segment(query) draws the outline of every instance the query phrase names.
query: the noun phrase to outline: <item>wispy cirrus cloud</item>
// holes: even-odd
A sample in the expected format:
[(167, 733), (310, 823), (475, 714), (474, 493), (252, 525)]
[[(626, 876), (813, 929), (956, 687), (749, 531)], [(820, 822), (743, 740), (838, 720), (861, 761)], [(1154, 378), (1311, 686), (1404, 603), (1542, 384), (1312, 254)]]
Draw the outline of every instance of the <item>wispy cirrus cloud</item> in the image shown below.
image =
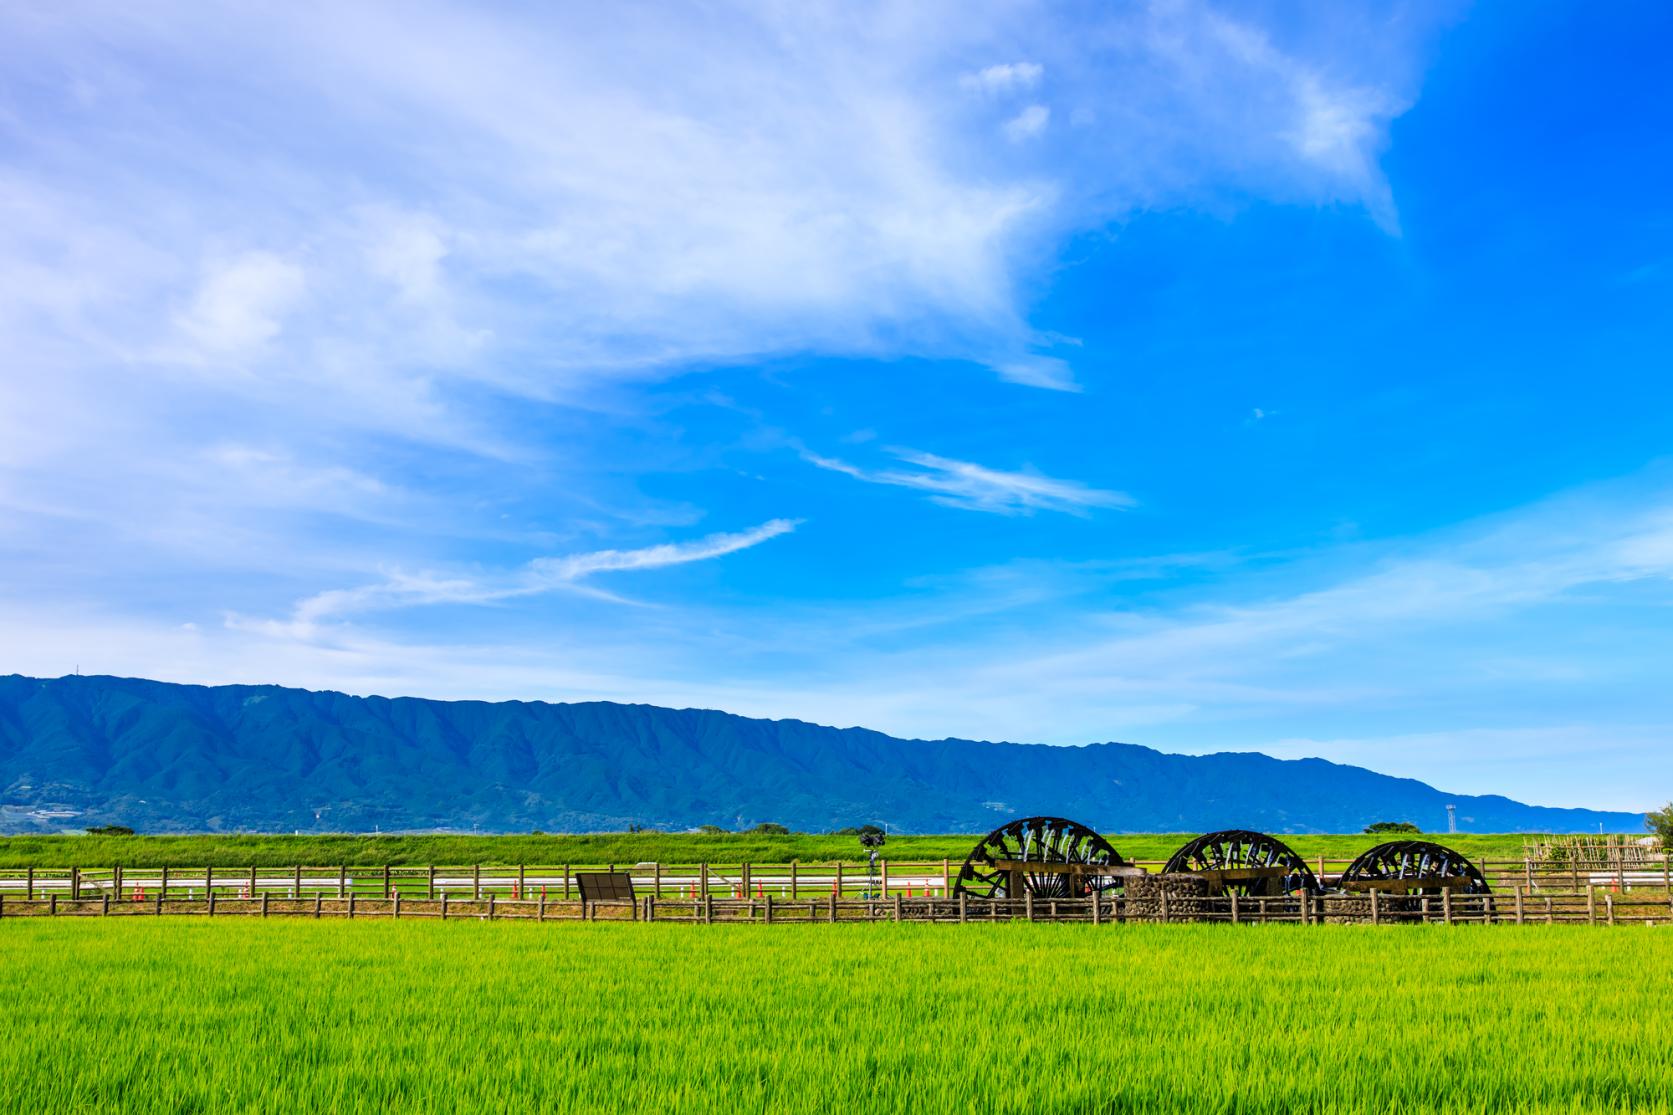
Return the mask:
[(1031, 470), (1005, 471), (908, 449), (891, 450), (892, 454), (914, 469), (866, 469), (835, 458), (804, 451), (803, 459), (819, 468), (837, 472), (868, 483), (900, 487), (927, 493), (933, 502), (962, 509), (1012, 515), (1048, 510), (1082, 516), (1097, 508), (1129, 508), (1137, 502), (1124, 492), (1099, 489), (1074, 481), (1052, 478)]
[(517, 569), (499, 574), (458, 576), (390, 571), (381, 582), (351, 588), (322, 591), (299, 602), (287, 621), (250, 620), (236, 616), (228, 617), (229, 626), (293, 637), (311, 637), (325, 622), (352, 614), (443, 604), (484, 605), (566, 589), (620, 602), (620, 598), (584, 583), (602, 573), (648, 570), (709, 560), (747, 549), (793, 531), (798, 524), (795, 520), (775, 519), (744, 531), (714, 534), (690, 542), (670, 543), (628, 550), (614, 549), (535, 559)]

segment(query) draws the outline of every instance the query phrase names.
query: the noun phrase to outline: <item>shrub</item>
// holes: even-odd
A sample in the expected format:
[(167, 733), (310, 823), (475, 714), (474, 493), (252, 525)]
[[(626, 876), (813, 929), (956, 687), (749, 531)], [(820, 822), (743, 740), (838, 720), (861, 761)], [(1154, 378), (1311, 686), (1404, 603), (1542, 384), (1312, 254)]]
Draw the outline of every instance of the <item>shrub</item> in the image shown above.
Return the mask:
[(1386, 833), (1413, 834), (1420, 833), (1421, 830), (1418, 825), (1408, 822), (1383, 821), (1370, 824), (1363, 831), (1367, 834), (1382, 834)]

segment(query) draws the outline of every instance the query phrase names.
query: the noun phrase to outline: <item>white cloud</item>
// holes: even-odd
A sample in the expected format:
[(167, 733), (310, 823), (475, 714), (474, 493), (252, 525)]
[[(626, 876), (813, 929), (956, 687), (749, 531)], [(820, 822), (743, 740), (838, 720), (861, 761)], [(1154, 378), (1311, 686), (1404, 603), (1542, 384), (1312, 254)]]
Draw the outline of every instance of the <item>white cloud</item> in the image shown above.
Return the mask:
[(1056, 511), (1083, 516), (1091, 508), (1123, 508), (1133, 506), (1134, 500), (1124, 493), (1093, 488), (1074, 481), (1055, 479), (1031, 471), (1009, 472), (911, 450), (893, 450), (896, 457), (918, 468), (918, 472), (896, 469), (867, 470), (840, 460), (804, 452), (804, 459), (818, 467), (870, 483), (902, 487), (928, 493), (932, 501), (950, 507), (1009, 515), (1030, 514), (1037, 510)]
[(1037, 136), (1045, 130), (1050, 118), (1050, 109), (1043, 105), (1033, 104), (1026, 107), (1005, 123), (1003, 130), (1006, 138), (1013, 142), (1017, 142)]
[(247, 252), (209, 268), (189, 307), (181, 315), (180, 324), (185, 333), (211, 355), (236, 354), (271, 341), (281, 330), (284, 320), (301, 300), (306, 287), (304, 271), (299, 265), (269, 252)]
[(990, 65), (978, 71), (961, 76), (960, 83), (964, 88), (992, 93), (1001, 93), (1032, 88), (1038, 84), (1043, 74), (1043, 66), (1032, 62), (1016, 62)]
[[(609, 550), (537, 559), (512, 572), (490, 576), (440, 576), (429, 573), (409, 574), (392, 570), (381, 583), (318, 593), (298, 602), (289, 621), (253, 621), (237, 616), (228, 617), (229, 626), (303, 638), (314, 636), (323, 622), (344, 615), (425, 605), (452, 604), (488, 604), (573, 587), (600, 573), (647, 570), (713, 559), (752, 547), (796, 529), (796, 521), (777, 518), (742, 532), (714, 534), (691, 542), (665, 544), (629, 550)], [(591, 595), (609, 597), (607, 593), (588, 589)]]

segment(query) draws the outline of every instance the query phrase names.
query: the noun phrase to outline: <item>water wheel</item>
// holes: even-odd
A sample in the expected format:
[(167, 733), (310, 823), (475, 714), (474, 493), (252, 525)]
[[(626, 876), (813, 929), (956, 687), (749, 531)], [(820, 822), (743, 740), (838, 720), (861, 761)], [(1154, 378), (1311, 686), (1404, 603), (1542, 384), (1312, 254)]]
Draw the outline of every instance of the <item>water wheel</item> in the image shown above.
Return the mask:
[(1064, 818), (1041, 816), (1016, 820), (989, 833), (969, 854), (959, 872), (953, 894), (978, 899), (1022, 898), (1025, 892), (1040, 898), (1078, 898), (1119, 893), (1126, 877), (1117, 869), (1132, 870), (1108, 841), (1090, 827)]
[(1276, 837), (1249, 830), (1226, 830), (1199, 836), (1176, 851), (1165, 866), (1164, 873), (1192, 873), (1207, 877), (1212, 893), (1275, 897), (1300, 890), (1317, 894), (1321, 889), (1318, 879), (1301, 856)]
[(1360, 854), (1342, 874), (1340, 882), (1345, 890), (1381, 890), (1412, 894), (1439, 894), (1443, 889), (1465, 894), (1489, 894), (1491, 889), (1482, 873), (1466, 858), (1456, 851), (1435, 843), (1417, 840), (1406, 840), (1380, 844)]

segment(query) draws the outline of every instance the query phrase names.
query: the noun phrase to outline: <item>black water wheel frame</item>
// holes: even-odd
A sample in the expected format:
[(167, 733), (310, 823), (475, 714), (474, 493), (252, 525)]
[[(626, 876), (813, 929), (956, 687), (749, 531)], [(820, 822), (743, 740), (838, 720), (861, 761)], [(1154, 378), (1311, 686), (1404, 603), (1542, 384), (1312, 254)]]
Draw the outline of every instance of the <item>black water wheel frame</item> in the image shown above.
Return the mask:
[[(1339, 879), (1344, 884), (1385, 880), (1412, 880), (1415, 884), (1427, 880), (1462, 878), (1469, 880), (1463, 888), (1454, 888), (1454, 893), (1475, 894), (1490, 894), (1491, 888), (1480, 870), (1469, 860), (1457, 851), (1429, 841), (1406, 840), (1383, 843), (1367, 850), (1354, 859)], [(1407, 893), (1438, 894), (1442, 888), (1438, 885), (1432, 888), (1419, 888)]]
[[(1023, 898), (1023, 894), (1010, 895), (1011, 873), (996, 864), (1002, 860), (1063, 864), (1075, 863), (1122, 868), (1128, 864), (1104, 837), (1088, 826), (1062, 817), (1037, 816), (1019, 819), (992, 831), (975, 846), (960, 868), (953, 894), (980, 900)], [(1119, 894), (1124, 886), (1124, 876), (1089, 873), (1076, 876), (1061, 872), (1023, 872), (1023, 888), (1037, 899), (1072, 898)]]
[(1298, 891), (1316, 894), (1322, 890), (1318, 878), (1302, 857), (1281, 840), (1268, 834), (1250, 830), (1224, 830), (1200, 835), (1177, 850), (1164, 867), (1164, 872), (1200, 874), (1246, 868), (1286, 868), (1285, 874), (1243, 881), (1225, 881), (1220, 888), (1223, 893), (1260, 897), (1278, 897)]

